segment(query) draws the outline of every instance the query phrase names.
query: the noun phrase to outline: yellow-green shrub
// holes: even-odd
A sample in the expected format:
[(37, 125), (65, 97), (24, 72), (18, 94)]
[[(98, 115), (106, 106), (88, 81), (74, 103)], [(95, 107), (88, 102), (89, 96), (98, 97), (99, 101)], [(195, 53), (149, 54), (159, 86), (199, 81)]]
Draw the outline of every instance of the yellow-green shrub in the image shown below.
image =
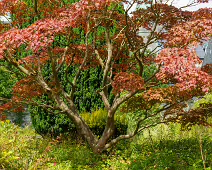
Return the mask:
[[(106, 124), (107, 116), (107, 111), (102, 109), (101, 109), (91, 113), (82, 113), (81, 115), (82, 117), (89, 126), (94, 133), (98, 136), (102, 134), (104, 130)], [(115, 117), (115, 131), (114, 136), (119, 136), (121, 134), (126, 134), (127, 130), (127, 121), (126, 114), (122, 113), (118, 113)]]

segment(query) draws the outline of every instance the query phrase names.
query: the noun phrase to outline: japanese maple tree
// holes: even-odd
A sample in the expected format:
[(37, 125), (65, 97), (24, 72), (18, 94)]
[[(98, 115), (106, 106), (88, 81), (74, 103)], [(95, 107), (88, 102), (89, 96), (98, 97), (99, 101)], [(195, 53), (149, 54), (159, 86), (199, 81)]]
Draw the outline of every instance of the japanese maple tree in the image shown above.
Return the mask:
[[(27, 104), (41, 107), (49, 111), (53, 110), (60, 114), (65, 114), (71, 119), (77, 128), (78, 132), (88, 143), (95, 153), (100, 153), (122, 140), (131, 138), (145, 129), (158, 124), (177, 120), (185, 124), (189, 123), (208, 125), (207, 118), (212, 113), (201, 110), (186, 110), (186, 101), (190, 101), (194, 97), (202, 96), (211, 91), (211, 75), (204, 70), (197, 68), (196, 64), (201, 63), (194, 49), (198, 45), (210, 39), (212, 34), (212, 9), (202, 9), (196, 12), (183, 11), (167, 4), (150, 1), (124, 1), (128, 6), (123, 13), (118, 10), (124, 3), (120, 0), (82, 0), (73, 4), (64, 4), (64, 1), (36, 1), (32, 4), (16, 0), (2, 0), (0, 4), (0, 13), (10, 12), (14, 18), (12, 25), (1, 25), (0, 44), (0, 58), (2, 65), (11, 64), (20, 74), (19, 80), (13, 88), (13, 95), (11, 99), (0, 99), (7, 102), (0, 107), (0, 111), (13, 110), (19, 111)], [(76, 86), (80, 81), (81, 71), (100, 66), (102, 70), (102, 84), (96, 92), (100, 95), (108, 114), (104, 132), (99, 138), (93, 133), (80, 115), (74, 102), (76, 92)], [(135, 128), (131, 133), (112, 138), (115, 124), (114, 115), (120, 110), (130, 112), (134, 112), (137, 117)], [(135, 3), (147, 6), (137, 10), (129, 17), (129, 11)], [(43, 102), (36, 102), (38, 98), (42, 100), (42, 95), (47, 95), (53, 102), (49, 103)], [(76, 75), (71, 75), (68, 70), (73, 66), (77, 68)], [(139, 33), (141, 28), (145, 28), (149, 33), (147, 37)], [(163, 49), (157, 47), (151, 48), (156, 42), (161, 42)], [(44, 69), (48, 65), (51, 75), (45, 75)], [(57, 41), (60, 36), (65, 41)], [(61, 72), (65, 73), (62, 81)]]

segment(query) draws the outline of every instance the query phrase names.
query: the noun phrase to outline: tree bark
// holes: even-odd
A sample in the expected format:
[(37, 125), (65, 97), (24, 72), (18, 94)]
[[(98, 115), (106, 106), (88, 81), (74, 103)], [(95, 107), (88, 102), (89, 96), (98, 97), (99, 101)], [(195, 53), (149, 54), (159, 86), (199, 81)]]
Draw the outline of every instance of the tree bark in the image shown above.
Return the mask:
[(75, 116), (73, 116), (70, 112), (72, 111), (68, 110), (66, 113), (69, 118), (73, 121), (76, 126), (77, 130), (78, 133), (86, 140), (93, 151), (95, 150), (97, 142), (98, 141), (97, 138), (94, 133), (90, 130), (90, 128), (79, 115)]
[(95, 150), (96, 145), (98, 140), (94, 133), (90, 130), (90, 128), (81, 117), (78, 113), (74, 105), (70, 109), (62, 100), (58, 99), (57, 98), (57, 102), (59, 100), (58, 104), (59, 104), (60, 109), (71, 119), (76, 126), (77, 130), (77, 131), (88, 143), (92, 149), (93, 150)]
[(105, 129), (100, 139), (99, 139), (94, 151), (94, 153), (98, 153), (98, 154), (102, 153), (103, 150), (105, 150), (105, 146), (107, 143), (109, 139), (110, 139), (114, 132), (115, 126), (115, 122), (114, 117), (115, 111), (111, 110), (108, 111), (108, 116)]

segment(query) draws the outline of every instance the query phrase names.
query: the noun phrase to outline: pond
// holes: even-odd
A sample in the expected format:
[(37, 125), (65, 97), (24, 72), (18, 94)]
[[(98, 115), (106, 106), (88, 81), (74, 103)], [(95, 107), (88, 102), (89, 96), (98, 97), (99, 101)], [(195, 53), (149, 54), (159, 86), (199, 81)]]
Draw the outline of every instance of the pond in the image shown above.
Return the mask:
[(30, 113), (26, 111), (27, 112), (21, 113), (7, 112), (6, 114), (7, 118), (5, 118), (11, 121), (11, 122), (22, 127), (30, 126), (32, 124), (31, 119)]

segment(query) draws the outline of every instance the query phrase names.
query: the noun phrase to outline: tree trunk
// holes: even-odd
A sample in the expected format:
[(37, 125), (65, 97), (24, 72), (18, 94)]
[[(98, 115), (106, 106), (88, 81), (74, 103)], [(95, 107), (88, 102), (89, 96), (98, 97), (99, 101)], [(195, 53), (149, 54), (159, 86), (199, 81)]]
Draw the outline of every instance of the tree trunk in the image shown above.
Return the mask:
[(72, 121), (73, 121), (77, 128), (79, 134), (87, 141), (93, 152), (97, 154), (101, 154), (105, 149), (105, 147), (109, 139), (110, 139), (114, 132), (115, 126), (114, 118), (114, 114), (110, 114), (110, 113), (108, 114), (113, 116), (109, 117), (108, 117), (106, 126), (104, 131), (100, 139), (98, 140), (89, 127), (79, 115), (73, 116), (71, 110), (69, 110), (68, 109), (67, 114)]
[(80, 116), (69, 109), (67, 110), (65, 111), (67, 112), (65, 112), (68, 117), (72, 120), (75, 125), (77, 129), (77, 132), (86, 140), (93, 151), (94, 151), (98, 140), (97, 139), (97, 138), (94, 133), (90, 130), (90, 128)]
[(102, 153), (103, 150), (104, 152), (105, 148), (105, 147), (108, 141), (112, 136), (114, 132), (115, 127), (114, 114), (116, 112), (110, 111), (109, 110), (108, 115), (106, 126), (104, 131), (100, 139), (99, 139), (94, 151), (94, 153), (98, 153), (98, 154)]

